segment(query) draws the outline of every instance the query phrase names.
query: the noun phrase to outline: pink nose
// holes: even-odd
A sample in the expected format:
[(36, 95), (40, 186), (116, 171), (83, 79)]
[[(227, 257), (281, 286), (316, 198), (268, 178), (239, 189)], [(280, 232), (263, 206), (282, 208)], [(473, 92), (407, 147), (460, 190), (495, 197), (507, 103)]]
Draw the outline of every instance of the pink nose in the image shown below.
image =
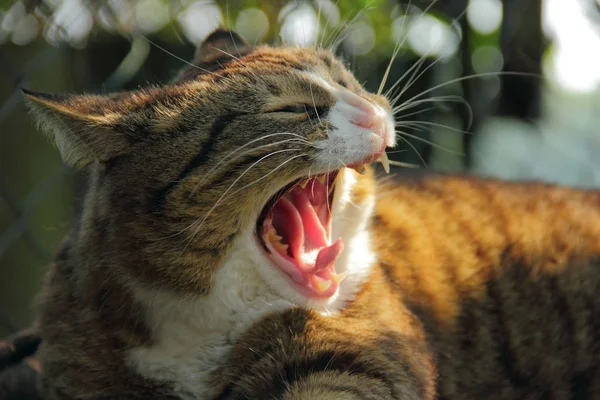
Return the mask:
[(360, 127), (371, 130), (382, 137), (385, 135), (386, 121), (387, 121), (385, 111), (381, 108), (372, 104), (371, 102), (347, 90), (340, 93), (343, 100), (354, 108), (351, 118), (350, 117), (351, 122)]

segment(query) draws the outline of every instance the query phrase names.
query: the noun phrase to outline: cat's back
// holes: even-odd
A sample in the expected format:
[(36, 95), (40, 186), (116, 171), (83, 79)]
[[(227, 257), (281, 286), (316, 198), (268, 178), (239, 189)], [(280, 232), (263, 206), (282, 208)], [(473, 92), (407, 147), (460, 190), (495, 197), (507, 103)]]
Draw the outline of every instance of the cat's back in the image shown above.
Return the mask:
[(381, 184), (373, 229), (382, 269), (386, 274), (389, 283), (422, 321), (430, 344), (436, 356), (439, 374), (438, 391), (442, 398), (490, 398), (505, 399), (528, 398), (595, 398), (600, 396), (600, 339), (600, 301), (597, 293), (600, 286), (600, 191), (567, 188), (539, 183), (511, 183), (471, 177), (427, 175), (398, 178)]

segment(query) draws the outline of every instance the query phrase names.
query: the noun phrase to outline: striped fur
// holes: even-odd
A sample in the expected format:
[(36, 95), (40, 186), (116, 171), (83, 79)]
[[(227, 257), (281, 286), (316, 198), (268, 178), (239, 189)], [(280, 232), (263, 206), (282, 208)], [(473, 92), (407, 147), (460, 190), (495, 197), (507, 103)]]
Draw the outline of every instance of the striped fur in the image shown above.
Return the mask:
[[(335, 399), (594, 398), (598, 357), (595, 291), (600, 250), (600, 194), (531, 183), (514, 184), (466, 177), (429, 177), (376, 183), (371, 167), (365, 176), (343, 167), (361, 152), (364, 134), (341, 113), (339, 93), (349, 91), (390, 113), (388, 100), (363, 91), (350, 72), (326, 50), (246, 46), (233, 32), (217, 31), (200, 47), (193, 66), (183, 71), (172, 84), (119, 94), (59, 96), (25, 92), (42, 129), (52, 134), (66, 162), (89, 171), (89, 186), (82, 211), (49, 272), (39, 302), (37, 328), (43, 340), (39, 352), (46, 398), (211, 399)], [(335, 296), (324, 301), (311, 301), (292, 289), (257, 250), (256, 222), (261, 209), (281, 188), (306, 175), (342, 168), (333, 203), (333, 233), (342, 237), (347, 248), (336, 262), (336, 271), (348, 273)], [(290, 104), (308, 104), (307, 112), (290, 116), (275, 111)]]
[(273, 315), (257, 324), (238, 341), (227, 363), (214, 374), (215, 385), (220, 388), (218, 399), (453, 399), (542, 399), (579, 400), (600, 398), (600, 299), (600, 192), (561, 188), (537, 183), (509, 183), (470, 177), (432, 176), (401, 176), (378, 185), (379, 198), (371, 227), (380, 261), (358, 297), (337, 316), (326, 317), (310, 311), (296, 310)]

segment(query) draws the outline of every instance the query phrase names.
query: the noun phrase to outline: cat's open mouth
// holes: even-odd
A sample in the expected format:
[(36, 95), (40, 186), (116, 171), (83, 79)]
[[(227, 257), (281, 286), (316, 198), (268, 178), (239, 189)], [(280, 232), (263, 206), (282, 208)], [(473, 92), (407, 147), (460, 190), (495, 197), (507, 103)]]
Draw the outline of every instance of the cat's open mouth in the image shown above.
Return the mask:
[(294, 282), (305, 295), (312, 298), (326, 298), (331, 296), (337, 291), (339, 279), (335, 272), (334, 263), (343, 250), (343, 243), (341, 238), (331, 241), (331, 211), (336, 179), (338, 171), (333, 172), (295, 181), (278, 192), (265, 207), (257, 222), (257, 231), (260, 242), (271, 261)]

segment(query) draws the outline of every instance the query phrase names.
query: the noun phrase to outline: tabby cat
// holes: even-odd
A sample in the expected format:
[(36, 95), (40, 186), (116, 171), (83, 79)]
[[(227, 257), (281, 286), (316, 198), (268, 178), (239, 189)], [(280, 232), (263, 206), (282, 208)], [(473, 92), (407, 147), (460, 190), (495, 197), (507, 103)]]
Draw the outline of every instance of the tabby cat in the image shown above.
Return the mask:
[(106, 95), (51, 95), (24, 91), (41, 128), (53, 135), (65, 162), (89, 171), (89, 186), (82, 211), (49, 271), (40, 299), (37, 328), (43, 340), (39, 350), (44, 394), (49, 399), (480, 399), (559, 399), (600, 397), (600, 300), (594, 295), (600, 279), (600, 194), (533, 183), (506, 183), (469, 177), (422, 175), (376, 180), (373, 161), (390, 168), (384, 151), (396, 143), (390, 102), (384, 97), (366, 92), (341, 62), (326, 49), (248, 46), (233, 32), (218, 30), (205, 39), (192, 65), (166, 86)]

